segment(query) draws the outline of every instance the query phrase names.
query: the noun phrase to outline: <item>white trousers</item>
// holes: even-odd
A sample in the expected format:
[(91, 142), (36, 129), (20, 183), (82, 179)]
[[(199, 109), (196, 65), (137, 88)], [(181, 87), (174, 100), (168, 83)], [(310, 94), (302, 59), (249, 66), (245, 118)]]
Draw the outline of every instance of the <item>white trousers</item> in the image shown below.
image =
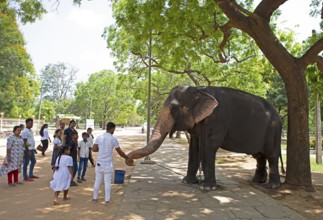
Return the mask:
[(98, 199), (99, 190), (102, 180), (103, 179), (104, 179), (105, 191), (105, 201), (110, 201), (111, 182), (112, 178), (112, 171), (108, 171), (96, 166), (96, 173), (94, 186), (93, 199)]

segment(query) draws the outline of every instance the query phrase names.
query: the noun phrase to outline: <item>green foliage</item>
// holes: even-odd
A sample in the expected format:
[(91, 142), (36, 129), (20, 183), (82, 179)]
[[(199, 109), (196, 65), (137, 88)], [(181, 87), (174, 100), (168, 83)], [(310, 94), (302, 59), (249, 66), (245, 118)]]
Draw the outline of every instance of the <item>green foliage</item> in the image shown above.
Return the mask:
[(75, 101), (73, 104), (74, 113), (86, 118), (94, 117), (95, 121), (100, 121), (105, 123), (108, 121), (113, 121), (118, 124), (135, 124), (137, 125), (142, 123), (142, 118), (136, 114), (136, 101), (131, 90), (127, 87), (128, 81), (127, 76), (115, 74), (114, 72), (108, 70), (104, 70), (99, 72), (91, 74), (87, 82), (81, 82), (76, 85), (75, 97)]
[(55, 102), (61, 102), (66, 99), (71, 97), (73, 93), (74, 89), (74, 82), (75, 84), (77, 70), (73, 67), (67, 64), (59, 62), (55, 64), (48, 64), (45, 68), (41, 70), (41, 74), (40, 76), (42, 84), (41, 88), (41, 92), (45, 100), (49, 100)]
[[(52, 121), (55, 117), (56, 115), (54, 103), (50, 101), (46, 100), (42, 100), (41, 107), (41, 112), (40, 119), (44, 119), (42, 118), (45, 117), (45, 120), (48, 121)], [(35, 115), (38, 116), (39, 114), (39, 103), (37, 103), (35, 110), (36, 108)]]
[(21, 22), (24, 24), (28, 22), (35, 22), (37, 18), (38, 19), (42, 17), (41, 16), (47, 12), (45, 8), (44, 9), (43, 1), (35, 0), (14, 0), (6, 1), (6, 0), (3, 2), (10, 2), (9, 6), (14, 10), (19, 17)]
[(35, 97), (38, 93), (39, 85), (35, 77), (34, 68), (24, 46), (25, 42), (16, 22), (15, 12), (9, 8), (7, 2), (0, 2), (0, 77), (1, 78), (0, 85), (0, 110), (4, 112), (7, 117), (17, 117), (20, 115), (23, 117), (30, 116), (34, 113), (33, 104), (35, 100)]

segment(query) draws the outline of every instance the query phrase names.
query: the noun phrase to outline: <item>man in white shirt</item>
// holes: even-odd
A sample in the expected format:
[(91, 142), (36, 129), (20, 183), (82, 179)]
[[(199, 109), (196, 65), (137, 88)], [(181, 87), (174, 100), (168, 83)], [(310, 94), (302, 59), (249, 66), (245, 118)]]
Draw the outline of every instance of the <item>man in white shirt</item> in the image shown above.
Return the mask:
[(92, 201), (96, 203), (98, 200), (98, 194), (101, 182), (104, 177), (105, 191), (105, 205), (109, 205), (110, 199), (111, 182), (113, 170), (113, 163), (112, 150), (115, 148), (119, 155), (125, 159), (129, 164), (133, 164), (133, 160), (126, 155), (121, 149), (117, 140), (117, 139), (112, 136), (115, 130), (116, 125), (112, 122), (108, 122), (106, 127), (107, 131), (102, 135), (97, 138), (92, 150), (99, 153), (98, 154), (95, 169), (96, 172), (94, 188), (93, 199)]
[[(28, 181), (29, 182), (34, 180), (32, 179), (36, 179), (40, 178), (38, 177), (33, 174), (33, 170), (36, 163), (35, 152), (35, 142), (32, 129), (33, 125), (33, 119), (31, 118), (27, 118), (25, 122), (26, 122), (26, 126), (24, 130), (22, 131), (21, 135), (23, 139), (24, 143), (24, 156), (23, 171), (23, 175), (24, 181)], [(29, 163), (30, 161), (29, 171), (29, 175), (27, 175), (27, 170)]]

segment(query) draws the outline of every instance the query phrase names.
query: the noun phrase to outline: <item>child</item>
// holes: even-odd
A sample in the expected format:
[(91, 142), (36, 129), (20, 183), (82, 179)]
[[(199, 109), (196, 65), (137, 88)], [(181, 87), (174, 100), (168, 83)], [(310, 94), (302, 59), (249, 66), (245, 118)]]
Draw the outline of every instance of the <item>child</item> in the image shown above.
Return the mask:
[[(90, 143), (88, 140), (89, 135), (85, 132), (83, 132), (82, 135), (83, 140), (79, 142), (78, 149), (78, 156), (80, 163), (79, 161), (78, 174), (77, 181), (78, 183), (82, 183), (82, 181), (86, 181), (86, 179), (84, 177), (87, 169), (88, 159), (89, 159)], [(81, 170), (82, 172), (82, 177), (81, 174)]]
[(73, 162), (73, 174), (70, 186), (78, 186), (78, 185), (74, 180), (76, 174), (78, 170), (77, 155), (78, 138), (78, 134), (76, 130), (74, 131), (73, 131), (71, 135), (72, 135), (72, 140), (69, 144), (69, 146), (71, 147), (70, 154), (71, 158), (72, 156)]
[(60, 191), (64, 191), (64, 194), (63, 201), (71, 199), (68, 196), (68, 191), (72, 177), (73, 172), (72, 171), (73, 161), (71, 156), (69, 156), (70, 152), (70, 147), (66, 145), (64, 145), (60, 152), (60, 154), (57, 159), (55, 165), (55, 171), (53, 176), (53, 180), (50, 183), (50, 187), (54, 190), (54, 194), (53, 205), (58, 205), (58, 196), (60, 192)]
[(61, 136), (62, 136), (63, 131), (60, 129), (56, 129), (55, 134), (54, 132), (54, 136), (53, 145), (54, 143), (52, 154), (51, 166), (54, 171), (54, 169), (55, 165), (57, 157), (58, 157), (62, 144)]

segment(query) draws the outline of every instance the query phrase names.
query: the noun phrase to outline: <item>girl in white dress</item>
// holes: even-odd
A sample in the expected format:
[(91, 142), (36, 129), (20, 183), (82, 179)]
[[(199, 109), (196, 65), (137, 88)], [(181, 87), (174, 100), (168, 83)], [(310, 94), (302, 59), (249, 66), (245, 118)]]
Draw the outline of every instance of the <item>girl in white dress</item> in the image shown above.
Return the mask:
[(70, 152), (70, 147), (66, 145), (65, 144), (62, 148), (60, 153), (56, 161), (55, 165), (55, 169), (53, 177), (53, 179), (50, 183), (50, 187), (54, 190), (54, 194), (53, 205), (58, 205), (58, 198), (60, 191), (64, 191), (64, 195), (63, 200), (69, 200), (68, 193), (73, 172), (72, 170), (73, 164), (73, 160), (71, 156), (69, 156)]

